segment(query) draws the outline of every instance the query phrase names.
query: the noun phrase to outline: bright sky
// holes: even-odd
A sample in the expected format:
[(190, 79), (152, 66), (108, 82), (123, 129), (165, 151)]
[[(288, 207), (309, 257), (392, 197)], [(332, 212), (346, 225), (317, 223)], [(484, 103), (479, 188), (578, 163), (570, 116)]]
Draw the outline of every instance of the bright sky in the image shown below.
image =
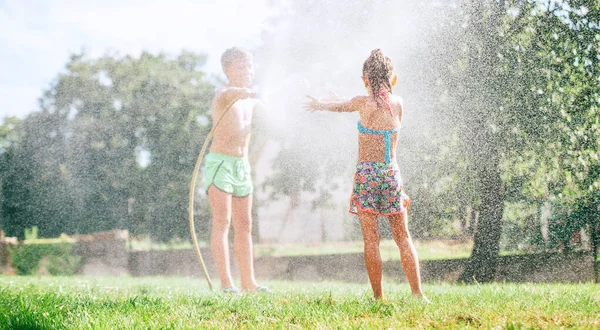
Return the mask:
[(219, 57), (223, 50), (234, 45), (251, 48), (261, 44), (260, 35), (267, 18), (276, 12), (267, 5), (267, 0), (167, 0), (160, 1), (142, 0), (103, 0), (99, 1), (85, 0), (0, 0), (0, 123), (4, 116), (17, 116), (22, 118), (38, 108), (37, 99), (64, 67), (70, 55), (83, 49), (92, 57), (99, 57), (110, 51), (137, 56), (144, 50), (154, 53), (161, 51), (174, 55), (183, 50), (206, 53), (209, 57), (206, 70), (212, 73), (219, 73)]

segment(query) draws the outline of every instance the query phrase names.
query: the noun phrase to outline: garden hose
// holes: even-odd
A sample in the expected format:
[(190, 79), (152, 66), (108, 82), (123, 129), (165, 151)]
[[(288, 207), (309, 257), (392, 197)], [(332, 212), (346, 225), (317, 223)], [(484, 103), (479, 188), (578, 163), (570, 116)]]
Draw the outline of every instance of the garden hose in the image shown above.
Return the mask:
[(194, 168), (190, 185), (189, 202), (189, 218), (190, 232), (196, 254), (208, 284), (210, 290), (213, 291), (212, 283), (205, 264), (199, 247), (196, 235), (194, 221), (194, 208), (195, 186), (199, 169), (203, 159), (206, 150), (218, 126), (221, 121), (237, 100), (237, 98), (229, 105), (213, 126), (213, 127), (207, 136), (199, 154)]

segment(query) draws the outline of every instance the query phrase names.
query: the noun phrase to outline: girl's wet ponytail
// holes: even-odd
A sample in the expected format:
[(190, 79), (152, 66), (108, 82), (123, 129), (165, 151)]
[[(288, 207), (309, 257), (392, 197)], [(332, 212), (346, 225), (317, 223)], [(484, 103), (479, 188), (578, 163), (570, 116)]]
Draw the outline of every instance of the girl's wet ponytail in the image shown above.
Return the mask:
[(375, 100), (379, 108), (381, 108), (386, 109), (389, 115), (393, 117), (393, 112), (392, 114), (390, 99), (388, 91), (383, 87), (381, 87), (378, 92), (373, 96), (375, 96)]
[(390, 59), (384, 55), (381, 49), (377, 48), (372, 51), (369, 57), (364, 63), (363, 68), (363, 75), (368, 79), (373, 95), (378, 107), (382, 109), (387, 110), (388, 114), (393, 115), (391, 108), (390, 98), (389, 96), (392, 92), (392, 87), (390, 81), (393, 74), (393, 66)]

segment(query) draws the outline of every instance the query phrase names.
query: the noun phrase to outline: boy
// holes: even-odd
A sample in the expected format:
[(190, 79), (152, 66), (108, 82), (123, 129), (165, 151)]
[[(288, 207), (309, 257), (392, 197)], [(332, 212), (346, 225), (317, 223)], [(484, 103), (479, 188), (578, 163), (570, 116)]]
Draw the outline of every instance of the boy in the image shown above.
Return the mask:
[(228, 80), (227, 86), (217, 90), (211, 107), (213, 124), (226, 112), (214, 133), (212, 144), (205, 163), (205, 182), (212, 214), (211, 248), (223, 291), (236, 293), (241, 291), (233, 284), (229, 263), (228, 232), (232, 221), (234, 230), (234, 252), (239, 264), (242, 290), (251, 292), (268, 291), (266, 287), (257, 285), (254, 273), (251, 229), (252, 197), (253, 188), (248, 157), (248, 151), (251, 133), (250, 132), (253, 113), (262, 103), (254, 98), (254, 92), (249, 89), (254, 79), (253, 59), (251, 54), (239, 48), (235, 47), (226, 50), (221, 57), (222, 68)]

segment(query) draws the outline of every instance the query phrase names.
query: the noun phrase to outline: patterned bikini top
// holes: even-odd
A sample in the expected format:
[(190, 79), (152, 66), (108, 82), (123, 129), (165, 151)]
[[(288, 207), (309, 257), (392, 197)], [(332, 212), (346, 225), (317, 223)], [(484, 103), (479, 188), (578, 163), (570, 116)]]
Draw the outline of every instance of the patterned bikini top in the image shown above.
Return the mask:
[(385, 154), (385, 159), (386, 163), (391, 163), (391, 148), (390, 135), (399, 131), (400, 127), (397, 128), (392, 130), (375, 130), (367, 128), (364, 127), (359, 120), (358, 125), (358, 131), (361, 133), (366, 134), (379, 135), (383, 135), (386, 147)]

